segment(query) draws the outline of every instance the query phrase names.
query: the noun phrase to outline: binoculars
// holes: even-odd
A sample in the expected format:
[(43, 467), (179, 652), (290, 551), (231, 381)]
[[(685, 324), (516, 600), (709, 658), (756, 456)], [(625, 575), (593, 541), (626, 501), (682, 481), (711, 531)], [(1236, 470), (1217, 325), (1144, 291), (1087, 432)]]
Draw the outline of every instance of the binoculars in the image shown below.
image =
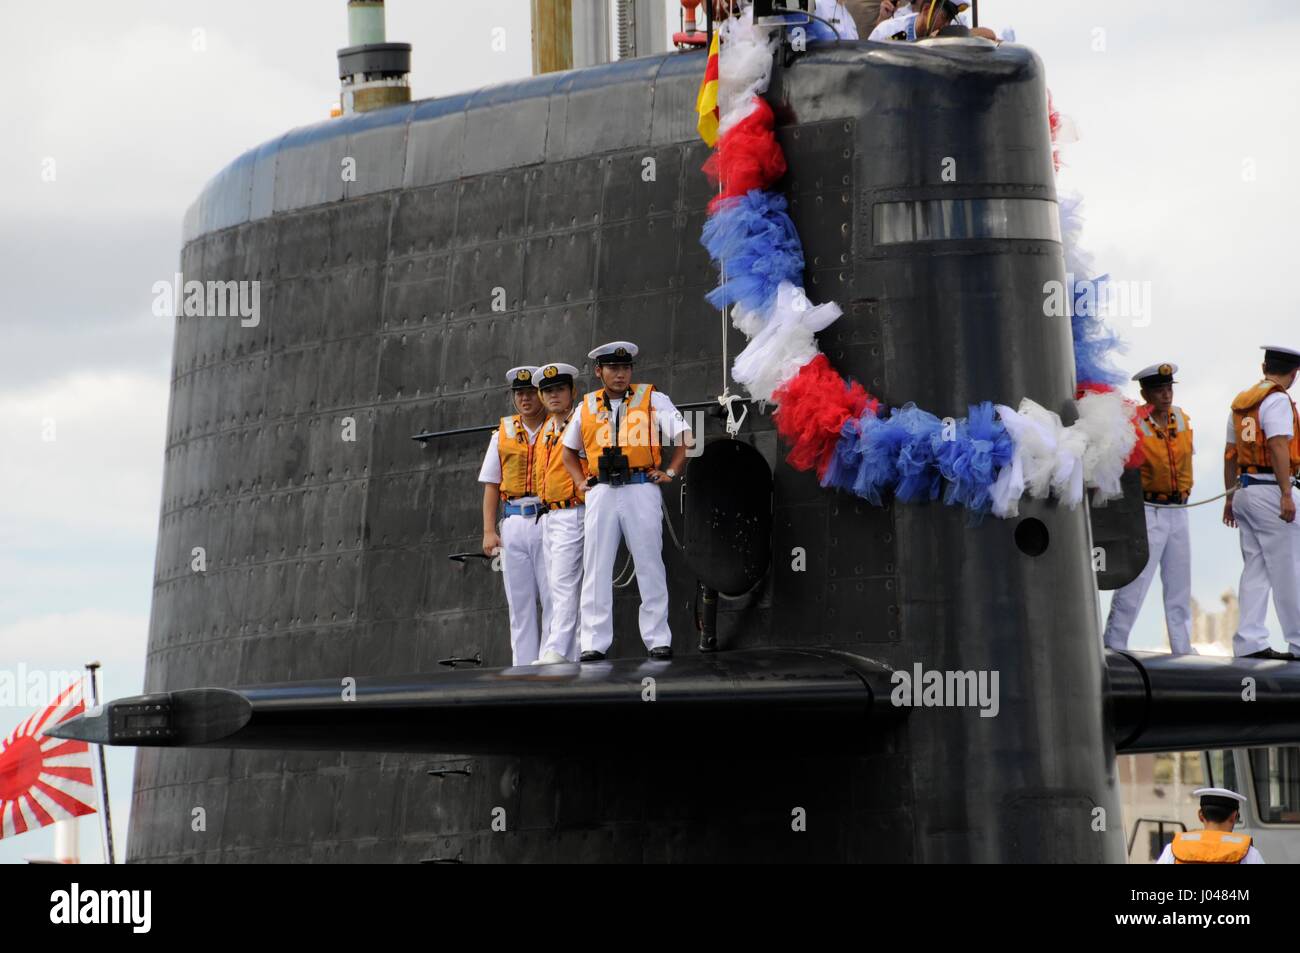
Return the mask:
[(631, 473), (629, 462), (627, 457), (618, 446), (604, 447), (598, 462), (599, 482), (617, 486), (625, 485), (629, 480)]

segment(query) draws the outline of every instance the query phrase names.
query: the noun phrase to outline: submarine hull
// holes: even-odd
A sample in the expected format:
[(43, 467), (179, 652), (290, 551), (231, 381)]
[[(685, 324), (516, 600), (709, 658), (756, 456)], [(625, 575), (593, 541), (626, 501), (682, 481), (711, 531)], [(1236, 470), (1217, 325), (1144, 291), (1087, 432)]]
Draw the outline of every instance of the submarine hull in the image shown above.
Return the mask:
[[(505, 368), (550, 359), (574, 362), (591, 382), (587, 350), (604, 340), (633, 339), (642, 349), (636, 373), (683, 403), (711, 400), (723, 389), (723, 321), (703, 298), (717, 281), (699, 238), (711, 196), (693, 109), (704, 56), (680, 54), (631, 60), (341, 119), (291, 132), (240, 157), (212, 181), (186, 216), (182, 269), (187, 280), (260, 282), (260, 318), (178, 317), (146, 691), (363, 678), (509, 665), (508, 621), (500, 579), (483, 560), (449, 561), (447, 555), (479, 548), (483, 434), (414, 443), (411, 434), (490, 424), (511, 408), (500, 381)], [(1123, 857), (1086, 510), (1025, 501), (1019, 520), (971, 523), (965, 511), (936, 504), (878, 506), (827, 490), (786, 464), (768, 413), (753, 407), (740, 435), (772, 468), (770, 570), (751, 594), (719, 600), (715, 630), (720, 651), (781, 648), (852, 652), (891, 670), (997, 672), (998, 707), (921, 707), (840, 754), (782, 733), (769, 752), (734, 743), (729, 719), (639, 725), (632, 758), (580, 720), (543, 755), (142, 748), (138, 754), (128, 854), (132, 861), (645, 861), (1122, 862)], [(1030, 399), (1069, 415), (1074, 383), (1068, 320), (1043, 315), (1043, 283), (1065, 278), (1061, 247), (1033, 216), (1056, 203), (1041, 62), (1022, 46), (839, 44), (818, 48), (777, 70), (770, 93), (790, 170), (782, 185), (805, 248), (809, 297), (840, 302), (845, 315), (819, 338), (833, 365), (887, 402), (960, 418), (970, 402)], [(696, 651), (696, 575), (665, 533), (674, 650)], [(906, 232), (945, 202), (1008, 212), (1002, 231)], [(616, 595), (614, 658), (641, 657), (635, 583)], [(667, 516), (683, 539), (690, 467), (685, 486), (664, 491)], [(707, 441), (725, 438), (712, 417), (695, 420)], [(734, 357), (746, 342), (730, 327), (725, 352)], [(192, 830), (192, 810), (202, 806), (207, 830)]]

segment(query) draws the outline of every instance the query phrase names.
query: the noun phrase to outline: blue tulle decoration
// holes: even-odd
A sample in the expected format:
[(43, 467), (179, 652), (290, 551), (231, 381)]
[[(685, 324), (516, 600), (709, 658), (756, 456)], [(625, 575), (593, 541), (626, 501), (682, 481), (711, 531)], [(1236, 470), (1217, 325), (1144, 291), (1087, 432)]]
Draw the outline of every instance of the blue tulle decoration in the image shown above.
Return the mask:
[(900, 447), (907, 434), (902, 429), (894, 427), (890, 419), (878, 417), (869, 407), (859, 418), (846, 420), (830, 463), (821, 482), (822, 486), (855, 493), (876, 505), (882, 505), (882, 494), (892, 491), (897, 480), (897, 460)]
[(944, 502), (949, 505), (960, 505), (977, 514), (988, 513), (991, 508), (991, 489), (1000, 469), (1010, 463), (1014, 452), (1012, 439), (997, 415), (992, 403), (986, 402), (969, 407), (969, 417), (956, 422), (955, 427), (948, 431), (941, 431), (936, 440), (934, 454), (940, 473), (947, 482), (944, 491)]
[[(860, 464), (859, 435), (859, 420), (849, 417), (843, 424), (840, 436), (825, 473), (820, 480), (822, 488), (833, 488), (851, 492)], [(874, 416), (868, 408), (863, 416)]]
[(786, 210), (786, 199), (778, 193), (755, 189), (742, 196), (725, 201), (705, 222), (701, 240), (716, 263), (726, 262), (727, 280), (707, 295), (709, 302), (723, 311), (737, 302), (752, 312), (766, 312), (774, 300), (781, 281), (789, 281), (801, 287), (804, 267), (804, 259), (800, 238)]
[(885, 496), (892, 493), (900, 502), (936, 501), (942, 493), (945, 504), (965, 506), (976, 517), (991, 511), (991, 489), (1001, 468), (1009, 464), (1014, 453), (1013, 441), (989, 401), (969, 408), (970, 416), (949, 424), (910, 403), (882, 418), (868, 409), (860, 418), (846, 420), (831, 461), (821, 482), (822, 486), (852, 492), (876, 505), (883, 505)]
[(859, 464), (857, 476), (851, 489), (854, 493), (876, 505), (882, 505), (882, 493), (893, 491), (898, 479), (898, 455), (908, 434), (897, 425), (893, 417), (883, 418), (867, 413), (859, 421)]
[(1111, 353), (1124, 351), (1124, 347), (1119, 335), (1105, 323), (1100, 313), (1099, 301), (1104, 295), (1109, 276), (1103, 275), (1098, 278), (1087, 280), (1076, 279), (1071, 290), (1071, 320), (1077, 381), (1118, 384), (1125, 380), (1125, 375), (1110, 363)]
[(940, 437), (943, 425), (939, 418), (908, 403), (894, 413), (890, 422), (906, 434), (899, 449), (897, 465), (898, 481), (895, 492), (897, 499), (903, 502), (917, 502), (937, 499), (940, 491), (940, 473), (936, 464), (934, 449), (936, 441)]

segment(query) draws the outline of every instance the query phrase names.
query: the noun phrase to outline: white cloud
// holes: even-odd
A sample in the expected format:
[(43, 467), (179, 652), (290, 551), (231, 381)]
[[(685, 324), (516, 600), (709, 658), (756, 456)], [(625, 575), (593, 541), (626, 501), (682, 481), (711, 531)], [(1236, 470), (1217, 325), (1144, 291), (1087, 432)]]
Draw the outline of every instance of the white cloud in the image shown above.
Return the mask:
[(81, 608), (66, 612), (27, 617), (0, 624), (0, 667), (11, 672), (21, 663), (28, 671), (80, 671), (88, 661), (99, 661), (103, 666), (106, 694), (138, 694), (142, 683), (149, 620), (147, 614), (113, 611), (94, 608)]
[(0, 447), (5, 448), (0, 473), (0, 536), (40, 546), (56, 534), (72, 548), (91, 542), (99, 532), (152, 537), (157, 529), (169, 385), (165, 377), (111, 372), (76, 372), (19, 392), (0, 392)]

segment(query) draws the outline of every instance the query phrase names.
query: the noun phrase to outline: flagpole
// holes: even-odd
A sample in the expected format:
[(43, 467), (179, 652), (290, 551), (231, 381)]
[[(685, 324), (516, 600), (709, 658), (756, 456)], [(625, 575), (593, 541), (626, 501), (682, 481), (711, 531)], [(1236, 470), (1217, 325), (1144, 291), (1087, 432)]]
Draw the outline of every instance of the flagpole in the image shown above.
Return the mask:
[[(106, 772), (106, 760), (103, 745), (96, 745), (98, 753), (102, 826), (105, 859), (107, 864), (115, 864), (115, 859)], [(96, 674), (101, 665), (97, 660), (85, 665), (89, 675), (92, 705), (98, 706), (98, 690)]]

